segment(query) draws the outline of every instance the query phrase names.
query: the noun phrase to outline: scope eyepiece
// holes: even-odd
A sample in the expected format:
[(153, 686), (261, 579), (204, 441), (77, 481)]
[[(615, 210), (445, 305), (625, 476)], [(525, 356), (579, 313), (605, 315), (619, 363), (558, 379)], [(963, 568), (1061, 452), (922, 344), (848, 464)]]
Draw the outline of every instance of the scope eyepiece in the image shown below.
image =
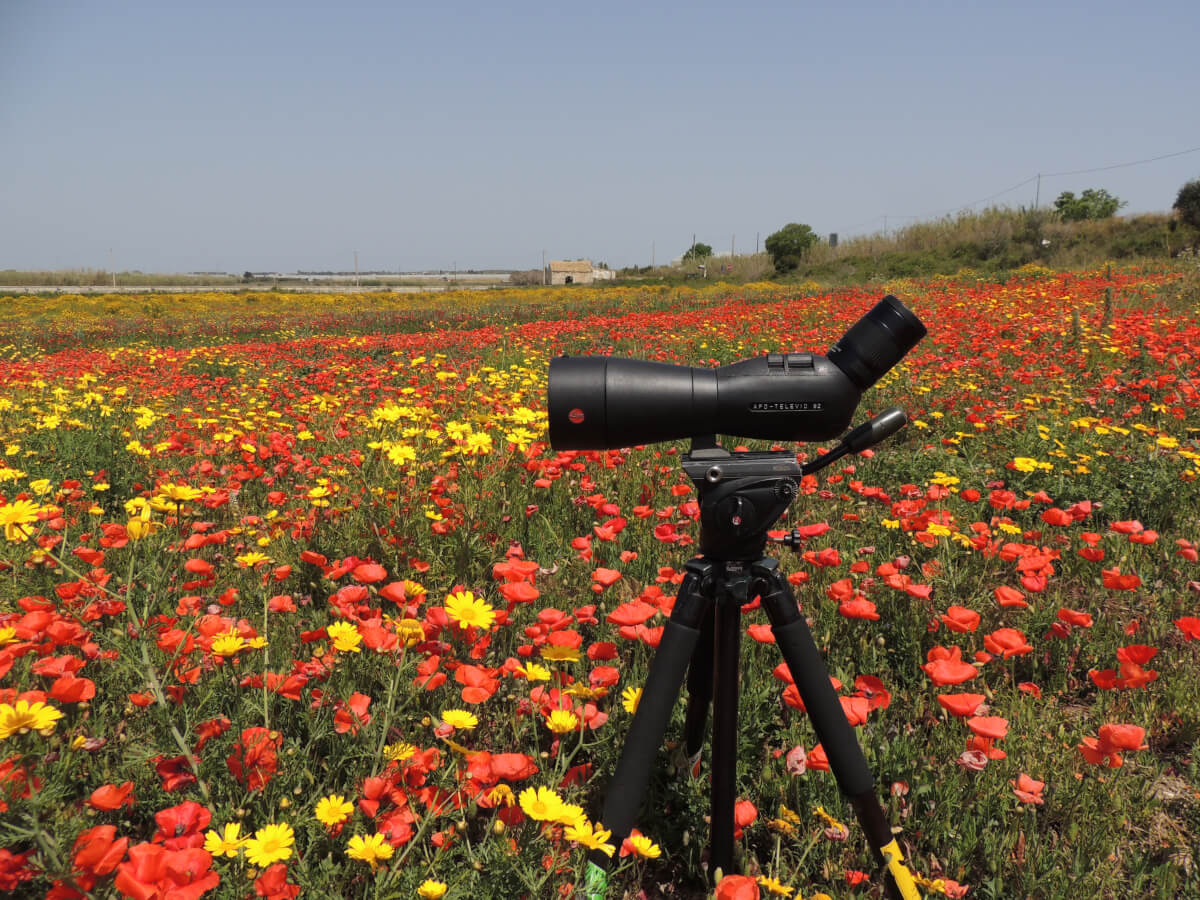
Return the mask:
[(853, 381), (860, 391), (865, 391), (873, 385), (902, 358), (928, 333), (923, 323), (894, 296), (888, 294), (841, 337), (828, 352), (827, 357)]

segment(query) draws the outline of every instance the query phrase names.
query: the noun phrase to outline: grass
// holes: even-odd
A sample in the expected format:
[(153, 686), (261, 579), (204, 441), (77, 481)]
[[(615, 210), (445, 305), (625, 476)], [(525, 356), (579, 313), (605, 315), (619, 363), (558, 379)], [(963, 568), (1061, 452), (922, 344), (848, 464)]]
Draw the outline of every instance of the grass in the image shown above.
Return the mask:
[[(1189, 248), (1200, 247), (1200, 233), (1167, 214), (1147, 214), (1092, 221), (1062, 222), (1051, 209), (1014, 209), (1003, 207), (965, 212), (935, 220), (914, 222), (886, 232), (847, 238), (843, 236), (835, 248), (824, 241), (811, 248), (800, 267), (788, 275), (788, 281), (815, 281), (827, 286), (853, 284), (899, 278), (981, 274), (1004, 277), (1025, 265), (1039, 265), (1058, 270), (1081, 270), (1101, 266), (1110, 261), (1168, 261)], [(732, 271), (720, 275), (730, 281), (767, 279), (775, 274), (768, 254), (762, 253), (710, 260), (710, 270), (715, 273), (722, 264)], [(692, 266), (669, 266), (648, 270), (624, 270), (623, 275), (674, 282), (695, 276)]]

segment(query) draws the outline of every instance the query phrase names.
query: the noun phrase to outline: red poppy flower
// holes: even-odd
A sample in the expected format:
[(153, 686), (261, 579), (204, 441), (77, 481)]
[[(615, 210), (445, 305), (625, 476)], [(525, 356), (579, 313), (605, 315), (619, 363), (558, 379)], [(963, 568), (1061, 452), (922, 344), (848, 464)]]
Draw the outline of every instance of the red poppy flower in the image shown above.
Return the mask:
[(133, 781), (126, 781), (119, 787), (113, 784), (107, 784), (93, 791), (88, 800), (88, 805), (97, 810), (110, 811), (118, 809), (127, 804), (132, 807), (136, 802), (133, 796)]
[(1000, 655), (1005, 659), (1030, 653), (1034, 651), (1024, 634), (1018, 630), (1010, 628), (1000, 628), (985, 636), (984, 640), (985, 646), (989, 652)]
[(539, 771), (534, 758), (526, 754), (520, 753), (502, 753), (492, 755), (490, 763), (491, 772), (496, 778), (508, 781), (518, 781), (530, 777)]
[(855, 696), (847, 697), (842, 695), (839, 700), (850, 726), (858, 726), (866, 724), (871, 706), (865, 697)]
[(1008, 726), (1007, 718), (992, 716), (981, 717), (977, 716), (967, 720), (967, 726), (978, 736), (992, 740), (997, 740), (1006, 737)]
[(276, 863), (264, 871), (255, 881), (255, 895), (269, 900), (292, 900), (300, 893), (300, 886), (287, 883), (287, 867), (285, 863)]
[(164, 791), (169, 793), (177, 791), (196, 783), (197, 779), (187, 759), (183, 755), (170, 758), (159, 756), (152, 759), (157, 773), (162, 780)]
[(1029, 605), (1024, 598), (1023, 594), (1014, 588), (1007, 586), (1000, 586), (993, 591), (999, 606), (1006, 607), (1027, 608)]
[(967, 746), (968, 750), (978, 751), (982, 753), (990, 760), (1004, 760), (1008, 755), (1002, 750), (995, 746), (992, 738), (979, 735), (973, 735), (968, 739)]
[(1048, 524), (1056, 526), (1064, 526), (1072, 524), (1075, 520), (1069, 512), (1056, 507), (1052, 507), (1042, 512), (1041, 519)]
[(1186, 616), (1173, 621), (1188, 641), (1195, 639), (1200, 640), (1200, 617)]
[(1133, 591), (1142, 584), (1141, 579), (1135, 574), (1122, 574), (1118, 567), (1112, 569), (1102, 570), (1102, 582), (1105, 588), (1116, 590), (1124, 590)]
[(51, 698), (66, 703), (72, 703), (88, 701), (96, 696), (96, 685), (91, 679), (78, 677), (72, 674), (65, 674), (55, 680), (50, 691)]
[(297, 606), (290, 595), (284, 594), (271, 597), (268, 602), (268, 608), (270, 612), (283, 613), (297, 612)]
[(986, 699), (985, 695), (969, 693), (961, 693), (957, 694), (944, 694), (938, 695), (937, 700), (942, 707), (956, 716), (962, 718), (973, 715), (976, 710)]
[(1148, 745), (1144, 742), (1145, 730), (1141, 727), (1129, 724), (1110, 724), (1101, 725), (1099, 732), (1099, 739), (1102, 744), (1123, 750), (1146, 750)]
[(618, 656), (618, 650), (616, 644), (611, 642), (601, 641), (589, 645), (587, 652), (587, 656), (590, 660), (597, 661), (606, 661), (614, 659)]
[(193, 900), (216, 886), (220, 880), (218, 874), (211, 870), (212, 856), (201, 848), (172, 850), (158, 844), (143, 843), (129, 849), (129, 859), (118, 866), (114, 886), (127, 896), (144, 900), (163, 900), (168, 897), (180, 900)]
[(1128, 645), (1120, 648), (1115, 652), (1119, 661), (1142, 666), (1151, 661), (1158, 653), (1158, 649), (1148, 645)]
[(879, 678), (871, 675), (860, 675), (855, 680), (855, 689), (868, 699), (870, 710), (887, 708), (891, 701), (891, 695)]
[(372, 562), (364, 562), (354, 567), (350, 573), (351, 577), (356, 581), (362, 584), (373, 584), (383, 580), (387, 577), (387, 573), (383, 566)]
[(871, 601), (864, 598), (858, 598), (842, 602), (838, 608), (838, 613), (842, 616), (849, 619), (879, 620), (881, 618), (877, 611), (876, 605)]
[(516, 581), (503, 583), (499, 588), (500, 593), (511, 603), (531, 603), (540, 597), (540, 593), (534, 585), (527, 581)]
[(658, 608), (637, 599), (623, 604), (614, 609), (606, 618), (609, 623), (621, 626), (635, 626), (644, 623), (659, 613)]
[(367, 711), (372, 699), (368, 696), (355, 691), (344, 705), (340, 704), (334, 716), (334, 723), (335, 731), (339, 733), (351, 732), (356, 735), (362, 727), (369, 723), (371, 716)]
[(282, 734), (258, 726), (243, 730), (239, 742), (234, 745), (233, 751), (227, 758), (227, 767), (237, 780), (252, 791), (262, 790), (275, 774), (277, 769), (277, 752), (282, 744)]
[(735, 838), (740, 839), (743, 835), (743, 829), (750, 826), (757, 818), (758, 814), (756, 806), (751, 802), (747, 800), (740, 800), (735, 803), (734, 814)]
[(94, 886), (97, 879), (111, 873), (124, 857), (130, 840), (125, 836), (115, 841), (116, 827), (111, 825), (103, 825), (87, 829), (80, 833), (74, 842), (72, 849), (74, 866), (78, 874), (75, 879), (76, 886), (85, 891), (90, 891)]
[(206, 576), (212, 573), (214, 569), (211, 563), (199, 558), (191, 558), (186, 561), (183, 568), (189, 573)]
[(742, 875), (726, 875), (716, 887), (712, 900), (758, 900), (761, 896), (760, 888), (753, 877)]
[(0, 889), (7, 892), (16, 890), (21, 883), (31, 881), (40, 873), (36, 867), (30, 865), (29, 858), (35, 853), (32, 849), (16, 854), (5, 848), (0, 848)]
[(594, 587), (603, 588), (608, 587), (616, 583), (622, 576), (619, 571), (603, 567), (599, 567), (593, 573)]
[(1010, 781), (1016, 795), (1022, 802), (1040, 805), (1044, 804), (1042, 793), (1045, 783), (1032, 778), (1024, 773), (1020, 773), (1016, 781)]
[(472, 704), (480, 703), (490, 698), (497, 691), (500, 681), (494, 677), (493, 670), (489, 670), (473, 665), (468, 664), (459, 666), (455, 673), (455, 680), (464, 686), (461, 692), (462, 699), (467, 703)]
[(1140, 521), (1132, 520), (1127, 521), (1119, 521), (1111, 523), (1110, 527), (1112, 531), (1121, 534), (1136, 534), (1143, 531), (1144, 527)]
[(976, 677), (979, 671), (972, 665), (961, 660), (961, 648), (957, 647), (949, 649), (942, 647), (934, 647), (927, 655), (928, 662), (920, 667), (937, 687), (962, 683)]
[(1091, 615), (1083, 612), (1074, 610), (1067, 608), (1063, 608), (1058, 610), (1056, 615), (1059, 620), (1073, 626), (1089, 628), (1093, 625), (1093, 619)]
[(940, 619), (948, 629), (955, 632), (964, 633), (974, 632), (978, 627), (981, 620), (980, 614), (968, 608), (952, 604)]
[(231, 727), (231, 721), (226, 717), (222, 716), (196, 724), (195, 731), (198, 736), (198, 740), (193, 750), (197, 755), (208, 741), (221, 735)]
[(807, 755), (805, 764), (807, 769), (822, 771), (830, 771), (830, 767), (828, 757), (821, 744), (817, 744)]
[(152, 840), (170, 850), (182, 850), (202, 846), (204, 842), (203, 830), (211, 823), (212, 814), (207, 808), (191, 800), (160, 811), (154, 817), (159, 827)]

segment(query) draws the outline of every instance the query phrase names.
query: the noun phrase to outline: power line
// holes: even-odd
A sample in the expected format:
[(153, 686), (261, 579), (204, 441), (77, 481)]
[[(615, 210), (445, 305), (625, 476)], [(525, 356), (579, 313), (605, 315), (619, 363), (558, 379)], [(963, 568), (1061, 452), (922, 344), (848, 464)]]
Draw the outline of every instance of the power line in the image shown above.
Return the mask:
[(1144, 159), (1098, 167), (1078, 170), (1049, 173), (1038, 173), (1011, 187), (971, 203), (953, 206), (939, 211), (921, 216), (907, 215), (880, 214), (870, 219), (844, 229), (840, 229), (839, 233), (848, 234), (863, 226), (881, 220), (892, 218), (920, 219), (940, 216), (958, 210), (965, 210), (1015, 191), (1030, 184), (1043, 178), (1068, 176), (1092, 173), (1145, 164), (1194, 153), (1200, 152), (1200, 146), (1189, 149)]
[(1094, 168), (1064, 172), (1044, 173), (1042, 177), (1056, 177), (1090, 173), (1104, 171), (1158, 161), (1169, 158), (1200, 152), (1200, 147), (1190, 149), (1146, 159)]

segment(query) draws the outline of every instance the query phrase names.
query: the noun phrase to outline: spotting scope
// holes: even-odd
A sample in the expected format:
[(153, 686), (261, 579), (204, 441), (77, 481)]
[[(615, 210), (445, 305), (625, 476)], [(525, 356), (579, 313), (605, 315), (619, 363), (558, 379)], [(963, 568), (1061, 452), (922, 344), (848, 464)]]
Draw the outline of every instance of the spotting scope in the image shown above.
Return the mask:
[(893, 296), (887, 295), (849, 329), (823, 356), (811, 353), (771, 353), (713, 369), (671, 365), (652, 361), (601, 356), (557, 357), (550, 362), (548, 396), (550, 444), (556, 449), (592, 451), (718, 434), (779, 441), (824, 441), (839, 436), (848, 426), (863, 392), (873, 385), (928, 333), (918, 317)]

